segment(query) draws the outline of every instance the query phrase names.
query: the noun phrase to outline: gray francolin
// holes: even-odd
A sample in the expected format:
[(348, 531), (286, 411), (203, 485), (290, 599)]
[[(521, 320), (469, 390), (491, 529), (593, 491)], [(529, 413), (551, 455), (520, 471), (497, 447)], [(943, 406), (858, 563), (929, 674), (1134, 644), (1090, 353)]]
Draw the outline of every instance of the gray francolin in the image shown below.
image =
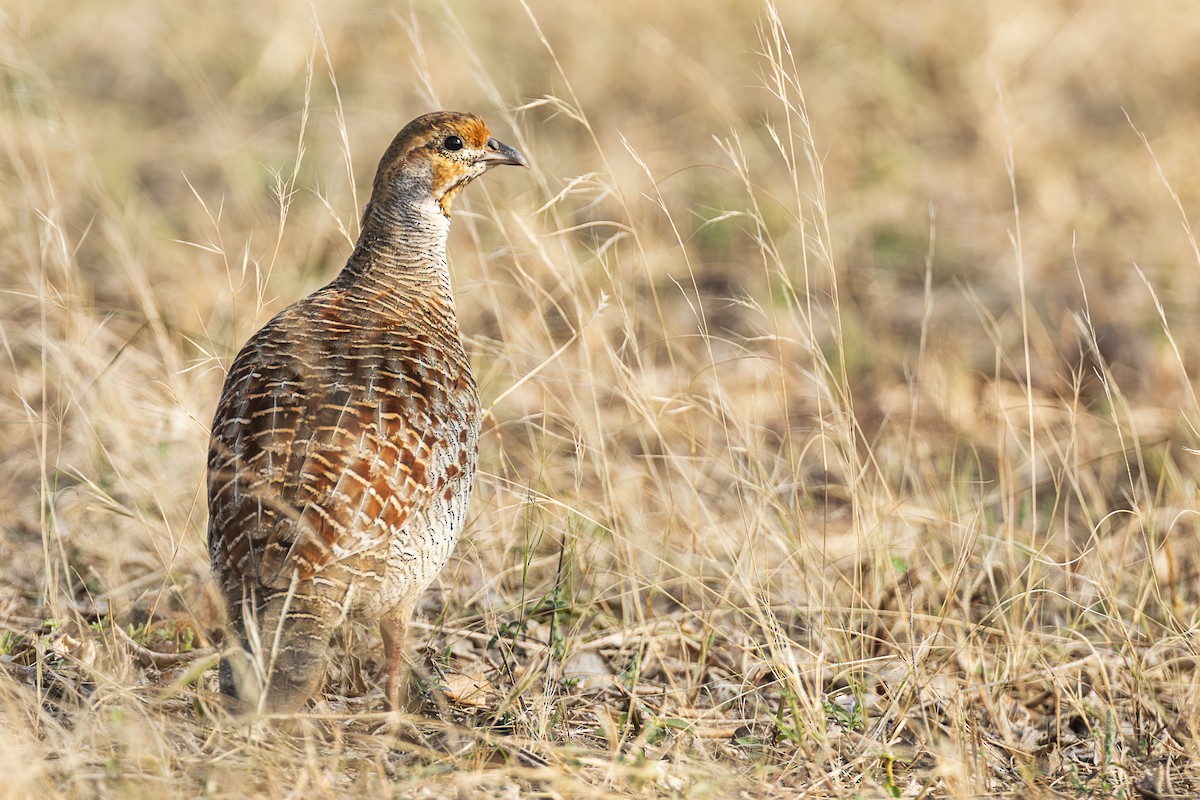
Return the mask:
[(321, 687), (332, 632), (347, 618), (380, 622), (387, 663), (386, 695), (394, 707), (401, 693), (404, 634), (419, 596), (446, 563), (461, 534), (471, 493), (481, 413), (476, 388), (457, 324), (446, 252), (451, 201), (468, 183), (495, 165), (527, 165), (519, 151), (494, 139), (482, 119), (465, 113), (440, 112), (418, 117), (401, 130), (382, 157), (356, 245), (344, 269), (332, 282), (278, 314), (245, 344), (228, 373), (214, 419), (208, 460), (209, 546), (212, 569), (227, 604), (234, 639), (220, 663), (220, 689), (251, 707), (279, 712), (299, 708)]

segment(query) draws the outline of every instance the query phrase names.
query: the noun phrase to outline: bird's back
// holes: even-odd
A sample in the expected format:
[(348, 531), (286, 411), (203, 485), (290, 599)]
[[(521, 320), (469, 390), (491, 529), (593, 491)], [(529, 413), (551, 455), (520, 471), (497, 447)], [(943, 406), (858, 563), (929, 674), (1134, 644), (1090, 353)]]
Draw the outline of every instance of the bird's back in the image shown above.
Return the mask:
[(450, 310), (414, 304), (401, 297), (385, 312), (349, 288), (332, 285), (284, 311), (247, 342), (231, 368), (214, 420), (210, 455), (210, 548), (221, 585), (240, 592), (244, 580), (277, 589), (287, 588), (293, 568), (304, 578), (339, 564), (358, 569), (355, 560), (406, 534), (418, 549), (429, 538), (443, 537), (456, 520), (428, 519), (435, 496), (460, 491), (460, 477), (473, 473), (479, 414), (474, 382)]

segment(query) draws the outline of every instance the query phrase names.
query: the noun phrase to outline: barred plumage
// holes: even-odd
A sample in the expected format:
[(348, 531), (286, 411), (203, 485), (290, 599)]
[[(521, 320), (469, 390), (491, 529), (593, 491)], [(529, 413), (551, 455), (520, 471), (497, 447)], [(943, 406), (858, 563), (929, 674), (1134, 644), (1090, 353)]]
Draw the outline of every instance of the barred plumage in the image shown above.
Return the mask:
[(446, 255), (450, 203), (457, 192), (493, 165), (526, 163), (522, 154), (492, 138), (483, 120), (468, 114), (440, 112), (419, 117), (401, 130), (381, 160), (357, 245), (343, 271), (329, 284), (280, 313), (246, 342), (229, 371), (213, 422), (209, 461), (209, 545), (212, 568), (228, 607), (234, 641), (220, 664), (221, 689), (257, 707), (281, 712), (299, 707), (320, 687), (330, 635), (348, 617), (380, 621), (388, 659), (387, 696), (394, 705), (398, 699), (404, 631), (419, 596), (445, 564), (462, 531), (474, 473), (481, 412), (472, 373), (459, 336)]

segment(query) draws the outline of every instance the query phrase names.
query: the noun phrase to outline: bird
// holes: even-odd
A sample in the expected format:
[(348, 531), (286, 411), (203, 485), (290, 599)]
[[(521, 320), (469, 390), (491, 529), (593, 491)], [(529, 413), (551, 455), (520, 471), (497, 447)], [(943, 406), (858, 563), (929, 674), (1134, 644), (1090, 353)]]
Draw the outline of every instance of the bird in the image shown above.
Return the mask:
[(212, 573), (226, 605), (232, 642), (224, 648), (218, 672), (220, 690), (233, 705), (262, 712), (289, 713), (300, 710), (322, 688), (332, 636), (347, 619), (379, 624), (385, 652), (385, 696), (390, 707), (399, 708), (408, 674), (402, 667), (405, 633), (420, 595), (446, 564), (463, 530), (475, 472), (482, 408), (458, 324), (446, 251), (452, 202), (471, 181), (498, 165), (529, 166), (522, 152), (495, 139), (480, 116), (444, 110), (419, 116), (401, 129), (381, 157), (356, 244), (343, 269), (331, 282), (282, 311), (247, 340), (228, 370), (212, 423), (207, 465), (208, 543)]

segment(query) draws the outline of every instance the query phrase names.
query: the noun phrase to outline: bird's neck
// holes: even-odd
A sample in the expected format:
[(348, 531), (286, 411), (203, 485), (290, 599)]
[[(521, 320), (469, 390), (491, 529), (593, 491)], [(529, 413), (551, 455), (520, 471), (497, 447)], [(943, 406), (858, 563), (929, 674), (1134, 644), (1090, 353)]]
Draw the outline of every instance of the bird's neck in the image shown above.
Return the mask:
[(409, 303), (429, 300), (453, 308), (446, 248), (450, 221), (431, 196), (422, 200), (413, 202), (388, 198), (373, 198), (364, 212), (360, 236), (346, 266), (335, 282), (348, 289), (378, 295), (381, 299), (404, 298)]

